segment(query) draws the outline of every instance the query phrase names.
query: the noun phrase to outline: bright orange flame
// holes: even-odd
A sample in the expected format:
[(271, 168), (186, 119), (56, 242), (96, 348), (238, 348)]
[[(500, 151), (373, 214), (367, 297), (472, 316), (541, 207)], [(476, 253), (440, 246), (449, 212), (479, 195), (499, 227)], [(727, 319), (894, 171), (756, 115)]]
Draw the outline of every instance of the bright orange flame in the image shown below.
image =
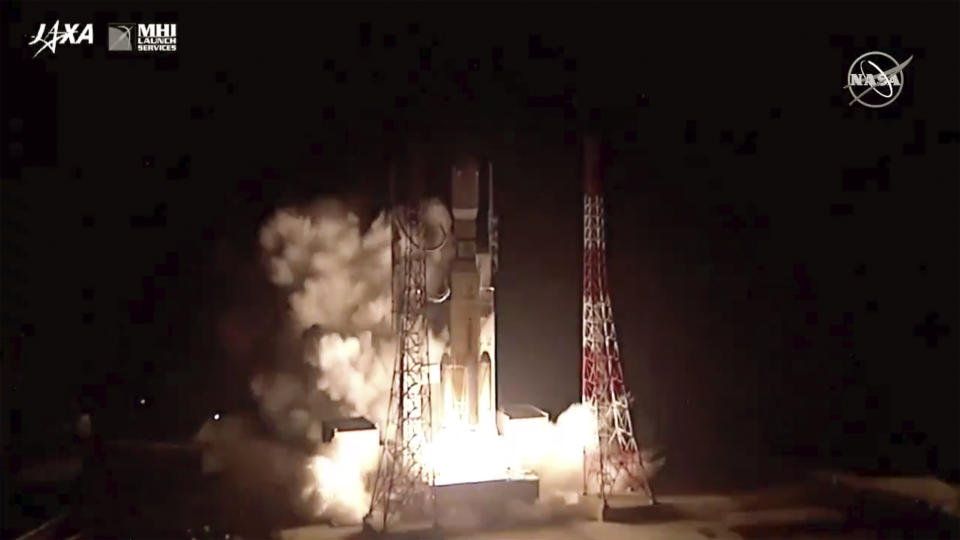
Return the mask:
[[(450, 422), (435, 434), (424, 450), (425, 466), (433, 472), (436, 485), (524, 478), (533, 473), (540, 477), (540, 496), (576, 496), (582, 489), (583, 450), (595, 448), (597, 443), (596, 417), (585, 404), (573, 404), (552, 424), (545, 418), (512, 420), (504, 424), (503, 434), (499, 434), (494, 425), (470, 426), (463, 422)], [(379, 447), (377, 433), (371, 430), (356, 436), (346, 433), (340, 433), (322, 454), (312, 458), (310, 468), (314, 482), (307, 491), (318, 497), (317, 514), (336, 515), (341, 522), (359, 522), (367, 511), (370, 503), (369, 481), (376, 468)]]
[(482, 481), (508, 478), (514, 472), (505, 442), (491, 425), (488, 429), (468, 427), (464, 424), (454, 424), (439, 431), (427, 447), (424, 457), (428, 468), (433, 471), (435, 483), (439, 485)]

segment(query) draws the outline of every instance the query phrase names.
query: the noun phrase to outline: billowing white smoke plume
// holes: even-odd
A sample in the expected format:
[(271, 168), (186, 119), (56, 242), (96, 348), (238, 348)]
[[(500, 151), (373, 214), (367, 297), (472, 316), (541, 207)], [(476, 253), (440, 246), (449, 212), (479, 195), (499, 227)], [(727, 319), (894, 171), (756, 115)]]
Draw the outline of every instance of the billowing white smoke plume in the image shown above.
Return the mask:
[[(260, 244), (268, 258), (271, 282), (287, 291), (294, 335), (306, 335), (303, 362), (314, 369), (307, 380), (298, 373), (270, 373), (257, 375), (251, 386), (264, 414), (281, 434), (298, 435), (319, 442), (321, 418), (363, 416), (383, 427), (387, 410), (395, 353), (395, 341), (391, 327), (392, 307), (391, 226), (388, 214), (381, 214), (367, 227), (362, 227), (358, 217), (336, 201), (321, 201), (307, 210), (284, 209), (277, 212), (261, 229)], [(366, 480), (376, 464), (375, 457), (358, 455), (356, 450), (329, 444), (318, 446), (311, 465), (316, 481), (310, 488), (310, 494), (319, 499), (316, 506), (323, 515), (345, 522), (358, 521), (370, 501)], [(442, 294), (450, 250), (431, 251), (428, 256), (428, 292), (432, 295)], [(440, 202), (432, 201), (424, 204), (423, 213), (429, 236), (440, 239), (450, 228), (450, 215)], [(446, 346), (446, 331), (431, 336), (430, 355), (438, 360)], [(323, 405), (333, 403), (335, 411)]]
[[(554, 498), (568, 501), (575, 500), (578, 493), (582, 493), (583, 483), (583, 450), (595, 451), (598, 443), (598, 430), (596, 414), (590, 407), (581, 403), (576, 403), (569, 406), (557, 419), (555, 423), (545, 424), (541, 432), (525, 434), (526, 439), (522, 449), (518, 450), (519, 459), (525, 467), (536, 472), (540, 480), (540, 489), (541, 497), (547, 499)], [(665, 461), (664, 457), (649, 449), (641, 452), (645, 473), (652, 477), (658, 473)], [(591, 492), (598, 492), (599, 486), (594, 484), (589, 487)], [(615, 489), (621, 489), (627, 486), (621, 485)]]
[[(391, 224), (385, 213), (365, 226), (358, 217), (336, 201), (321, 201), (306, 209), (280, 209), (261, 227), (260, 240), (271, 282), (286, 294), (289, 313), (286, 341), (303, 345), (279, 356), (277, 366), (254, 377), (250, 384), (262, 415), (277, 436), (294, 445), (276, 445), (257, 435), (252, 427), (219, 423), (207, 427), (200, 438), (216, 449), (221, 462), (210, 463), (210, 467), (246, 471), (239, 476), (268, 475), (274, 483), (303, 488), (299, 502), (315, 514), (342, 523), (357, 523), (367, 511), (370, 499), (370, 484), (377, 462), (378, 446), (375, 440), (335, 438), (332, 443), (323, 444), (321, 420), (342, 417), (363, 416), (382, 427), (385, 423), (396, 350), (392, 322)], [(552, 424), (543, 423), (533, 432), (524, 432), (519, 439), (504, 436), (474, 441), (455, 439), (449, 442), (460, 447), (442, 455), (448, 457), (477, 454), (473, 467), (482, 460), (499, 461), (494, 455), (503, 455), (503, 463), (488, 468), (502, 471), (517, 466), (538, 473), (542, 498), (571, 502), (582, 489), (583, 445), (596, 443), (596, 420), (585, 407), (575, 403)], [(454, 246), (450, 242), (442, 249), (428, 252), (428, 295), (435, 298), (443, 295)], [(423, 207), (430, 245), (436, 245), (451, 225), (448, 210), (433, 200)], [(445, 324), (431, 330), (429, 350), (435, 364), (447, 349), (449, 334)]]
[(369, 486), (365, 481), (375, 469), (379, 455), (378, 434), (372, 430), (357, 438), (334, 438), (332, 442), (321, 446), (320, 453), (312, 458), (309, 465), (311, 476), (304, 491), (304, 496), (315, 503), (314, 512), (342, 523), (359, 523), (369, 507), (370, 496)]

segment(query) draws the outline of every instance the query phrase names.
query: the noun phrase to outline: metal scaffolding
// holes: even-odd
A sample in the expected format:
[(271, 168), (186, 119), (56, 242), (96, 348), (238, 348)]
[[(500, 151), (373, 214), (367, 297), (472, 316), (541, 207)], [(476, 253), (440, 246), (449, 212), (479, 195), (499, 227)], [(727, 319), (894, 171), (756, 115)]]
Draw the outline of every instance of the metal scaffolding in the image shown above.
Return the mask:
[(402, 513), (423, 514), (432, 513), (434, 477), (423, 457), (431, 435), (432, 417), (427, 318), (425, 309), (427, 303), (425, 250), (423, 246), (425, 229), (418, 207), (395, 206), (392, 224), (393, 288), (394, 321), (398, 340), (387, 422), (383, 432), (383, 447), (373, 488), (370, 511), (364, 520), (366, 524), (384, 531)]
[(596, 448), (586, 449), (584, 453), (584, 494), (597, 490), (606, 506), (609, 495), (616, 490), (643, 487), (652, 503), (656, 502), (644, 467), (640, 450), (634, 436), (630, 412), (630, 397), (625, 384), (607, 280), (604, 211), (604, 200), (601, 184), (600, 147), (596, 140), (588, 140), (585, 147), (584, 239), (582, 321), (583, 336), (582, 349), (582, 401), (594, 411), (597, 419), (598, 443)]

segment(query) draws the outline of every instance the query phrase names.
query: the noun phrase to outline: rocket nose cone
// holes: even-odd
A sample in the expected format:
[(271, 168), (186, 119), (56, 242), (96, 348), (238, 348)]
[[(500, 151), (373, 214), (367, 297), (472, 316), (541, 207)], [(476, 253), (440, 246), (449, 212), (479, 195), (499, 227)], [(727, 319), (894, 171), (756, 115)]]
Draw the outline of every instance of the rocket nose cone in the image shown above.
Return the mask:
[(467, 153), (457, 153), (455, 160), (455, 166), (458, 170), (476, 172), (479, 170), (479, 162), (475, 155)]

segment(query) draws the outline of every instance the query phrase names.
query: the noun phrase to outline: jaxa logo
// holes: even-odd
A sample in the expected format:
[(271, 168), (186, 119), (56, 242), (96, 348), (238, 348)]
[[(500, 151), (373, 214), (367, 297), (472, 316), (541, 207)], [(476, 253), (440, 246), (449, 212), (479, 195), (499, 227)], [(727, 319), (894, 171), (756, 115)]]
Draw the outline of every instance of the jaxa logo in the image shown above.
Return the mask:
[(49, 50), (51, 54), (55, 54), (58, 45), (62, 45), (93, 44), (93, 24), (85, 24), (81, 30), (81, 24), (64, 24), (62, 31), (58, 19), (48, 30), (46, 23), (41, 23), (36, 34), (28, 44), (30, 46), (38, 46), (34, 58), (45, 50)]

